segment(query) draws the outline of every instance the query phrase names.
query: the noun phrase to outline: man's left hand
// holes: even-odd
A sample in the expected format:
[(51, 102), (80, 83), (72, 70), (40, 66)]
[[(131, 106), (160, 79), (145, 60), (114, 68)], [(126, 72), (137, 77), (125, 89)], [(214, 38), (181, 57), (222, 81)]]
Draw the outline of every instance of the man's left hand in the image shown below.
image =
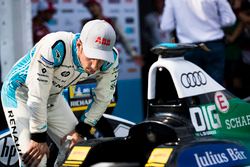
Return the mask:
[(64, 141), (65, 143), (66, 138), (68, 135), (72, 137), (72, 141), (70, 145), (70, 149), (71, 148), (77, 143), (83, 140), (83, 139), (80, 134), (79, 134), (73, 130), (74, 131), (72, 131), (68, 134), (61, 140), (61, 144), (63, 144)]

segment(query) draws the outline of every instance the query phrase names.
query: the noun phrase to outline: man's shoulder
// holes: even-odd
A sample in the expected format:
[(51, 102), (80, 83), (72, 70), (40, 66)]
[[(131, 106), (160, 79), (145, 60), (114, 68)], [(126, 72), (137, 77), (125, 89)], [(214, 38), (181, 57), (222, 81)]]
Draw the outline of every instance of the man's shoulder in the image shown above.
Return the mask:
[(48, 35), (44, 36), (48, 38), (51, 40), (52, 39), (57, 40), (58, 39), (62, 39), (62, 40), (66, 38), (72, 37), (75, 35), (71, 32), (62, 31), (59, 31), (50, 33)]
[(57, 67), (61, 65), (65, 57), (67, 52), (67, 48), (72, 48), (68, 46), (71, 45), (74, 35), (73, 33), (60, 31), (61, 32), (57, 32), (51, 33), (45, 36), (36, 46), (38, 48), (39, 48), (41, 54), (43, 55), (44, 59), (47, 59), (47, 62), (52, 62), (48, 64), (55, 66), (53, 67)]
[(43, 46), (52, 47), (58, 43), (59, 42), (64, 43), (64, 45), (72, 44), (71, 43), (74, 37), (74, 34), (70, 32), (60, 31), (59, 31), (57, 32), (50, 33), (41, 39), (38, 43), (38, 45)]

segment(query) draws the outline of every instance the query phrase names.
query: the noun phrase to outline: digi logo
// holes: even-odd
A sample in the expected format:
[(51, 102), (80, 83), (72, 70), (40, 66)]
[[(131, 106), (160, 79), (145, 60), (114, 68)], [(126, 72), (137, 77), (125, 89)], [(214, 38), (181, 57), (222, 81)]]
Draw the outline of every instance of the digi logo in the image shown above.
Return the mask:
[(13, 164), (17, 163), (18, 159), (18, 155), (16, 149), (14, 145), (14, 143), (11, 137), (5, 137), (0, 140), (0, 162), (5, 165), (8, 166), (15, 165)]
[(211, 133), (208, 131), (212, 131), (221, 128), (221, 122), (219, 116), (220, 115), (216, 112), (216, 108), (215, 105), (207, 105), (209, 106), (194, 107), (190, 108), (190, 115), (192, 123), (197, 133), (198, 132), (204, 132), (203, 135), (208, 135)]

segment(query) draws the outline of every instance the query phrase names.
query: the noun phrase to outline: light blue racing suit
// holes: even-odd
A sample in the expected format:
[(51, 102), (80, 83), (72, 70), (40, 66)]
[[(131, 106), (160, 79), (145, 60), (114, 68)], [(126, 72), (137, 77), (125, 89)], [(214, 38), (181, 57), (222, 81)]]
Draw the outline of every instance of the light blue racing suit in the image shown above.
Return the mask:
[[(81, 121), (93, 126), (95, 125), (105, 111), (113, 96), (115, 90), (118, 74), (118, 52), (114, 47), (113, 50), (115, 61), (114, 63), (104, 62), (103, 66), (95, 73), (90, 75), (85, 72), (78, 59), (77, 53), (76, 42), (80, 35), (67, 32), (50, 33), (43, 38), (23, 57), (14, 65), (3, 84), (1, 95), (5, 116), (17, 149), (20, 154), (24, 153), (28, 150), (28, 145), (32, 136), (44, 143), (44, 137), (47, 133), (57, 145), (60, 146), (60, 141), (63, 137), (74, 129), (78, 121), (72, 112), (67, 102), (64, 98), (62, 94), (63, 89), (75, 84), (79, 81), (90, 79), (96, 79), (97, 85), (93, 102), (89, 106), (87, 112), (81, 117)], [(45, 155), (40, 166), (45, 166), (46, 159)]]

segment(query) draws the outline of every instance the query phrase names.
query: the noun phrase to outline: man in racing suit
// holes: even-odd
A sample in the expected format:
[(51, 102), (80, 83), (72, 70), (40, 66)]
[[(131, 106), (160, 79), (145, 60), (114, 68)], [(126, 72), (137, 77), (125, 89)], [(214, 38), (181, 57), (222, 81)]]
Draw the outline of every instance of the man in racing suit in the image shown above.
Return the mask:
[[(49, 149), (46, 143), (46, 135), (48, 134), (55, 143), (59, 147), (64, 137), (69, 134), (73, 137), (72, 145), (84, 137), (89, 129), (96, 124), (106, 109), (112, 98), (115, 90), (118, 74), (118, 53), (114, 46), (116, 37), (114, 30), (110, 24), (103, 20), (93, 20), (84, 25), (80, 35), (67, 32), (59, 32), (48, 34), (43, 38), (22, 58), (14, 65), (3, 85), (1, 95), (5, 116), (17, 149), (20, 155), (20, 161), (23, 166), (46, 166), (46, 161)], [(62, 94), (63, 89), (80, 81), (86, 80), (91, 78), (95, 78), (97, 82), (93, 102), (89, 105), (88, 109), (82, 116), (79, 123)]]

